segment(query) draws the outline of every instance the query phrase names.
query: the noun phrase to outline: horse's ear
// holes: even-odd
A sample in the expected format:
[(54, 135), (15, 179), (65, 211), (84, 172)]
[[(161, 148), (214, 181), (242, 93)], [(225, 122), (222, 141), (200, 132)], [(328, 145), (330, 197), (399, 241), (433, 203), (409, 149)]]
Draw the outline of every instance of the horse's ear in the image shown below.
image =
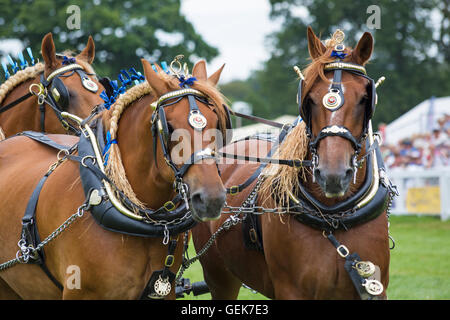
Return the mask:
[(207, 77), (206, 62), (203, 60), (201, 60), (196, 63), (193, 68), (192, 75), (198, 79), (199, 80), (207, 81)]
[(370, 58), (373, 50), (373, 46), (374, 42), (372, 35), (368, 32), (365, 32), (359, 41), (352, 53), (352, 55), (354, 58), (356, 63), (362, 65), (364, 65)]
[(216, 86), (219, 81), (221, 74), (225, 66), (225, 64), (223, 64), (221, 68), (220, 68), (215, 72), (208, 78), (208, 82), (209, 82), (215, 86)]
[(156, 95), (160, 96), (166, 93), (167, 89), (163, 81), (153, 69), (151, 65), (147, 60), (143, 59), (141, 59), (142, 65), (143, 65), (144, 73), (146, 79), (149, 84), (153, 89), (154, 90)]
[(311, 58), (315, 59), (321, 56), (325, 53), (326, 49), (325, 45), (321, 42), (319, 38), (314, 34), (314, 32), (310, 26), (308, 26), (307, 30), (308, 48)]
[(95, 56), (95, 45), (92, 36), (89, 36), (89, 38), (86, 46), (81, 53), (76, 56), (87, 62), (91, 65), (93, 61)]
[(48, 71), (55, 69), (58, 65), (58, 62), (56, 56), (56, 51), (52, 35), (52, 33), (47, 33), (42, 40), (41, 49), (42, 54), (45, 65), (45, 69)]

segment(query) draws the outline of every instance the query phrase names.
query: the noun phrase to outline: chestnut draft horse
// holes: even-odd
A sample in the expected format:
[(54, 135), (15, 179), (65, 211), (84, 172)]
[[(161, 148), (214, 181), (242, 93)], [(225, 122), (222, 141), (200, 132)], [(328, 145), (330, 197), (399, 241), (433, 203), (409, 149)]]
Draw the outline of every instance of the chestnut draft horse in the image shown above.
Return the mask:
[[(387, 211), (392, 189), (379, 158), (378, 141), (373, 139), (370, 122), (376, 103), (375, 83), (366, 74), (364, 66), (369, 59), (373, 49), (373, 37), (366, 31), (353, 50), (343, 44), (344, 33), (339, 30), (325, 45), (316, 37), (312, 29), (308, 28), (308, 46), (312, 62), (305, 71), (305, 76), (297, 69), (301, 78), (298, 97), (301, 118), (296, 121), (272, 159), (305, 159), (297, 162), (297, 168), (273, 163), (264, 168), (254, 163), (219, 165), (223, 180), (228, 188), (227, 207), (232, 208), (217, 220), (197, 225), (192, 231), (196, 251), (206, 247), (205, 243), (215, 233), (215, 242), (200, 259), (206, 282), (214, 299), (236, 299), (242, 283), (270, 298), (277, 299), (361, 299), (385, 298), (389, 277), (389, 244)], [(244, 140), (226, 146), (223, 151), (246, 150), (246, 155), (255, 156), (248, 150), (259, 150), (251, 144), (267, 143), (260, 140)], [(262, 174), (254, 174), (257, 168)]]
[[(198, 221), (218, 218), (224, 204), (226, 193), (210, 148), (205, 148), (208, 138), (200, 144), (194, 144), (194, 134), (206, 135), (206, 130), (219, 128), (224, 131), (228, 121), (228, 114), (221, 95), (215, 87), (218, 81), (223, 67), (207, 78), (205, 61), (198, 62), (193, 68), (192, 75), (168, 75), (157, 66), (155, 72), (149, 62), (142, 60), (146, 81), (131, 88), (121, 95), (109, 110), (105, 110), (89, 124), (84, 124), (81, 136), (51, 135), (40, 137), (33, 133), (8, 138), (0, 143), (0, 236), (2, 243), (0, 250), (0, 298), (45, 299), (132, 299), (150, 296), (156, 298), (175, 297), (173, 287), (174, 273), (180, 267), (183, 244), (177, 240)], [(183, 148), (187, 161), (177, 163), (172, 151), (179, 145), (171, 137), (180, 129), (189, 135), (182, 135)], [(49, 177), (40, 187), (35, 187), (45, 174)], [(196, 125), (189, 126), (192, 114), (196, 115)], [(29, 220), (28, 207), (34, 207)], [(62, 146), (76, 146), (66, 150)]]
[(30, 56), (31, 61), (29, 63), (21, 56), (21, 71), (18, 64), (11, 59), (13, 73), (10, 77), (8, 67), (4, 64), (5, 71), (8, 79), (0, 86), (0, 139), (26, 130), (43, 131), (50, 133), (64, 133), (70, 129), (74, 129), (68, 120), (61, 117), (61, 112), (66, 111), (84, 118), (90, 115), (92, 109), (103, 102), (99, 95), (104, 88), (98, 81), (91, 66), (95, 55), (95, 46), (92, 37), (90, 37), (84, 50), (74, 57), (68, 52), (57, 55), (51, 32), (43, 38), (41, 47), (44, 63), (34, 61), (34, 57)]

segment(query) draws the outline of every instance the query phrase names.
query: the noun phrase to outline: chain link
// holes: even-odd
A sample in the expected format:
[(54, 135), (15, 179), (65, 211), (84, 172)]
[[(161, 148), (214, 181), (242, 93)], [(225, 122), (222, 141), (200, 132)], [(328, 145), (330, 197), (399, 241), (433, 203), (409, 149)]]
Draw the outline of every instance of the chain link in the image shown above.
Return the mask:
[[(241, 207), (231, 207), (225, 204), (225, 208), (237, 208), (237, 210), (233, 215), (229, 216), (209, 239), (203, 247), (199, 251), (196, 256), (190, 259), (183, 259), (181, 267), (176, 279), (176, 283), (179, 284), (181, 281), (182, 276), (184, 272), (192, 263), (196, 262), (199, 258), (205, 254), (215, 241), (219, 234), (230, 229), (232, 227), (243, 221), (247, 212), (254, 212), (254, 201), (256, 200), (257, 194), (261, 185), (263, 181), (260, 174), (257, 181), (255, 186), (252, 191), (247, 198), (243, 203)], [(244, 213), (244, 218), (238, 217)], [(250, 211), (244, 211), (247, 207)]]
[(16, 254), (16, 258), (8, 261), (0, 265), (0, 271), (5, 270), (19, 263), (27, 263), (30, 257), (34, 257), (42, 248), (57, 237), (69, 227), (76, 219), (81, 217), (84, 215), (85, 211), (89, 210), (89, 206), (86, 202), (77, 209), (77, 212), (72, 215), (65, 221), (53, 232), (48, 236), (35, 248), (30, 245), (26, 247), (26, 242), (24, 238), (20, 239), (18, 243), (19, 249)]

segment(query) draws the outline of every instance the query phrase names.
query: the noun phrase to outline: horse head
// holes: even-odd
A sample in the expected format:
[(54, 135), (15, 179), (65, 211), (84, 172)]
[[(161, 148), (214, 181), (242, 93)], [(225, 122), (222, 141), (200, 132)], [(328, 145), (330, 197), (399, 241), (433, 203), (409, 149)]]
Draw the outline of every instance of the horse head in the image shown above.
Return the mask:
[(373, 81), (367, 77), (364, 66), (370, 58), (373, 48), (373, 39), (370, 33), (364, 33), (354, 49), (344, 46), (343, 41), (343, 33), (339, 31), (324, 45), (309, 26), (307, 35), (309, 52), (313, 61), (305, 71), (305, 80), (302, 88), (300, 112), (306, 124), (310, 140), (309, 146), (313, 162), (313, 177), (317, 182), (327, 198), (342, 197), (347, 192), (352, 181), (356, 179), (357, 159), (363, 146), (363, 142), (367, 134), (367, 127), (375, 106), (375, 87)]
[[(94, 106), (101, 104), (103, 101), (99, 95), (103, 88), (97, 78), (91, 65), (94, 59), (95, 53), (95, 45), (92, 37), (90, 36), (86, 46), (78, 55), (74, 56), (69, 52), (65, 52), (57, 55), (52, 35), (53, 34), (49, 33), (43, 38), (41, 50), (44, 62), (44, 72), (41, 81), (47, 89), (48, 94), (54, 102), (56, 108), (60, 111), (65, 111), (76, 115), (82, 118), (86, 118), (91, 112)], [(56, 131), (49, 128), (45, 130), (51, 132)]]
[(203, 221), (215, 219), (219, 217), (226, 198), (226, 191), (222, 183), (217, 167), (214, 150), (221, 146), (224, 130), (228, 121), (228, 116), (221, 96), (215, 87), (219, 79), (223, 66), (208, 78), (204, 61), (199, 62), (193, 67), (192, 75), (184, 74), (188, 78), (192, 78), (192, 82), (188, 85), (182, 85), (179, 78), (168, 75), (155, 64), (156, 72), (147, 60), (142, 60), (145, 76), (149, 84), (153, 89), (157, 99), (152, 119), (153, 142), (158, 141), (154, 154), (156, 164), (162, 178), (168, 183), (175, 184), (182, 181), (189, 187), (189, 200), (192, 210), (192, 215), (196, 221)]

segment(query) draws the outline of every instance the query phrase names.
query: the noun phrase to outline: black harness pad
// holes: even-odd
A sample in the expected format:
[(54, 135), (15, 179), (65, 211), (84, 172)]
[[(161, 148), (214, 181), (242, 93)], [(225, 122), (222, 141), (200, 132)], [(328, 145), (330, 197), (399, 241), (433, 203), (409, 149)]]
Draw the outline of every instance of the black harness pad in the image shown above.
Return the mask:
[(242, 227), (244, 243), (245, 247), (249, 250), (255, 250), (259, 251), (263, 253), (264, 251), (262, 239), (262, 232), (261, 223), (259, 215), (255, 215), (251, 213), (248, 213), (242, 222)]
[[(142, 237), (164, 237), (166, 229), (164, 225), (160, 224), (150, 224), (143, 221), (136, 220), (127, 216), (122, 213), (113, 205), (109, 199), (105, 199), (99, 204), (91, 207), (90, 211), (96, 222), (102, 227), (107, 230), (124, 234)], [(100, 170), (96, 164), (90, 164), (93, 161), (85, 160), (89, 165), (86, 167), (80, 163), (80, 175), (84, 191), (86, 197), (90, 196), (92, 190), (96, 189), (103, 192), (104, 188), (102, 178), (98, 173)], [(178, 234), (192, 228), (196, 223), (191, 216), (187, 219), (177, 224), (166, 225), (170, 235)], [(89, 140), (82, 133), (78, 147), (79, 156), (82, 158), (86, 156), (94, 156), (94, 150)], [(95, 170), (90, 166), (96, 166)]]

